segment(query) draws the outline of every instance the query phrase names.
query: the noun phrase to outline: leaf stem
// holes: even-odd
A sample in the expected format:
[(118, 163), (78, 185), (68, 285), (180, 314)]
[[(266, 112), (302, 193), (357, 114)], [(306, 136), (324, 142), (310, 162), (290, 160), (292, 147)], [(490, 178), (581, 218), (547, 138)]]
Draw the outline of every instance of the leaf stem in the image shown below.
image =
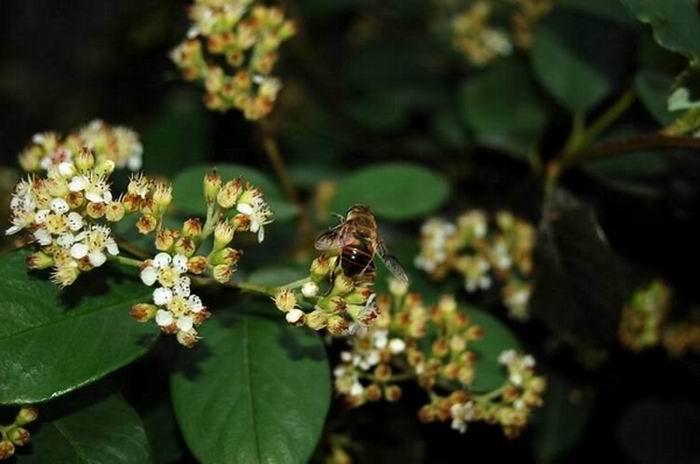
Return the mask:
[(472, 397), (475, 401), (480, 402), (487, 402), (492, 400), (502, 395), (508, 387), (508, 383), (505, 384), (498, 388), (490, 392), (480, 395), (473, 395)]
[(109, 256), (109, 259), (122, 265), (139, 268), (143, 265), (143, 261), (135, 259), (117, 255), (115, 256)]

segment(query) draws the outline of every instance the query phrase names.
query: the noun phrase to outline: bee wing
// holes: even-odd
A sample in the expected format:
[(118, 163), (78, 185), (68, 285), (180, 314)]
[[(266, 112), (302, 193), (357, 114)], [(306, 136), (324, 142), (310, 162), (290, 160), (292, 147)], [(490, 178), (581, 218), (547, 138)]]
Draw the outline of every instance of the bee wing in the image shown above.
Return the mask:
[(320, 235), (315, 242), (315, 249), (321, 251), (343, 248), (346, 245), (348, 240), (345, 231), (344, 224), (340, 224), (332, 229)]
[(397, 258), (389, 252), (383, 239), (379, 238), (377, 241), (377, 253), (387, 268), (393, 275), (397, 279), (405, 283), (409, 283), (409, 277)]

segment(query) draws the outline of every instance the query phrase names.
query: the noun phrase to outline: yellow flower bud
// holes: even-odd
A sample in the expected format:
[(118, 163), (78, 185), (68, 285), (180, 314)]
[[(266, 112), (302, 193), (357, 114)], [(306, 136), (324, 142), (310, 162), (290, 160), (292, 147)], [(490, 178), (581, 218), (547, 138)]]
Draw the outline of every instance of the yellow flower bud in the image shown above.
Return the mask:
[(205, 176), (203, 182), (203, 189), (206, 201), (209, 205), (215, 202), (222, 185), (222, 181), (221, 177), (217, 175), (216, 170), (214, 170)]
[(222, 188), (219, 192), (217, 196), (217, 201), (219, 205), (223, 208), (228, 209), (233, 207), (241, 194), (242, 191), (240, 179), (236, 179), (231, 181), (226, 182)]
[(125, 215), (125, 211), (124, 207), (122, 203), (117, 201), (117, 202), (113, 201), (113, 202), (108, 203), (105, 209), (105, 216), (108, 221), (113, 222), (117, 222), (121, 220)]
[(15, 419), (15, 424), (22, 426), (27, 424), (36, 420), (38, 416), (38, 408), (34, 406), (22, 406)]

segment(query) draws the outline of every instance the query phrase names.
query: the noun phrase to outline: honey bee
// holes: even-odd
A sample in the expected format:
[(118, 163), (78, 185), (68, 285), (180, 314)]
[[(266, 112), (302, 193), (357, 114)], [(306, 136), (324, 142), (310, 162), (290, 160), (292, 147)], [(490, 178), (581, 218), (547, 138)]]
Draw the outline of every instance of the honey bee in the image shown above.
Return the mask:
[(384, 241), (380, 235), (375, 216), (369, 207), (362, 205), (353, 205), (342, 219), (340, 224), (319, 236), (315, 243), (315, 248), (320, 251), (333, 250), (339, 251), (341, 269), (346, 276), (360, 280), (373, 282), (376, 275), (376, 269), (374, 263), (374, 256), (378, 255), (392, 274), (402, 282), (408, 283), (409, 277), (395, 256), (390, 254)]

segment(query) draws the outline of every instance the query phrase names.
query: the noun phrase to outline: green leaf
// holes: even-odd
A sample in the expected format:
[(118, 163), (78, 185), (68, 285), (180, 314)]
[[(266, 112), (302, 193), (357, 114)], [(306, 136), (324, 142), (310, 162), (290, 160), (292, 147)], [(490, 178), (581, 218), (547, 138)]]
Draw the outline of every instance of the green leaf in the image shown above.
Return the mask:
[(224, 181), (230, 180), (240, 176), (262, 190), (275, 215), (274, 220), (282, 222), (294, 218), (298, 213), (296, 206), (286, 200), (277, 185), (265, 174), (254, 168), (242, 165), (232, 164), (201, 164), (187, 168), (176, 175), (173, 181), (173, 207), (176, 211), (188, 214), (203, 216), (206, 211), (206, 205), (202, 188), (203, 177), (215, 168)]
[(594, 160), (586, 164), (583, 169), (603, 183), (616, 190), (630, 195), (652, 197), (660, 195), (665, 185), (659, 181), (672, 174), (672, 164), (667, 154), (656, 152), (633, 152), (611, 157)]
[(309, 272), (308, 268), (298, 268), (277, 266), (279, 267), (270, 267), (256, 270), (250, 274), (247, 280), (250, 282), (262, 285), (275, 286), (284, 285), (308, 276)]
[(544, 373), (547, 379), (547, 387), (543, 399), (545, 406), (535, 412), (533, 423), (533, 443), (538, 463), (554, 462), (558, 458), (578, 444), (587, 424), (593, 409), (596, 392), (594, 388), (577, 384), (555, 372), (546, 370)]
[(667, 108), (667, 101), (670, 94), (673, 83), (673, 79), (670, 77), (658, 72), (650, 70), (641, 70), (636, 76), (634, 82), (635, 89), (638, 94), (641, 101), (647, 109), (662, 126), (666, 126), (672, 123), (677, 117)]
[(700, 407), (695, 399), (667, 399), (647, 398), (633, 405), (621, 418), (616, 435), (620, 447), (634, 462), (642, 464), (690, 464), (700, 462), (700, 444), (697, 433), (700, 428)]
[(525, 159), (537, 145), (547, 122), (547, 116), (542, 104), (538, 99), (526, 67), (513, 60), (501, 60), (465, 83), (461, 92), (461, 113), (463, 121), (473, 133), (478, 143), (501, 149), (518, 158)]
[(196, 92), (191, 93), (178, 93), (171, 96), (165, 103), (160, 115), (146, 133), (144, 140), (144, 169), (149, 172), (172, 175), (182, 166), (203, 161), (208, 151), (208, 141), (207, 112)]
[(588, 14), (603, 19), (626, 25), (634, 23), (634, 19), (630, 18), (625, 9), (621, 4), (614, 1), (606, 0), (560, 0), (556, 6), (559, 9), (565, 9)]
[(643, 23), (651, 25), (654, 35), (654, 39), (664, 48), (684, 55), (693, 62), (697, 62), (700, 58), (700, 17), (697, 10), (697, 6), (693, 0), (620, 0), (635, 17)]
[(34, 423), (28, 427), (32, 434), (31, 454), (24, 455), (25, 448), (18, 448), (17, 459), (18, 464), (44, 463), (61, 464), (117, 464), (148, 463), (152, 462), (150, 447), (141, 419), (126, 401), (117, 393), (88, 403), (62, 399), (58, 404), (51, 403), (45, 408), (41, 407), (38, 422), (38, 431), (34, 431)]
[(150, 288), (125, 276), (109, 274), (103, 269), (82, 275), (75, 284), (62, 292), (43, 275), (28, 274), (24, 262), (26, 251), (16, 251), (0, 258), (0, 294), (2, 298), (0, 309), (0, 353), (0, 404), (16, 404), (41, 402), (71, 391), (98, 379), (142, 356), (157, 337), (159, 332), (154, 324), (139, 324), (129, 316), (129, 308), (136, 303), (150, 300)]
[(607, 96), (611, 90), (611, 84), (603, 74), (568, 47), (565, 41), (552, 29), (545, 25), (538, 30), (531, 56), (535, 72), (540, 82), (557, 100), (561, 105), (573, 113), (585, 113)]
[(536, 281), (531, 303), (532, 313), (568, 342), (599, 346), (608, 346), (615, 343), (621, 310), (625, 297), (623, 286), (623, 273), (618, 258), (612, 251), (592, 209), (580, 203), (564, 191), (556, 191), (552, 210), (546, 212), (545, 221), (540, 227), (535, 250)]
[(668, 99), (667, 105), (669, 111), (675, 111), (686, 110), (700, 107), (700, 69), (696, 66), (691, 66), (678, 76), (675, 81), (673, 87), (673, 91)]
[(339, 182), (337, 195), (332, 202), (332, 211), (343, 213), (354, 204), (364, 204), (372, 208), (378, 217), (388, 220), (398, 221), (422, 217), (438, 209), (449, 198), (450, 186), (442, 176), (430, 169), (416, 164), (403, 162), (394, 162), (390, 163), (376, 164), (369, 167), (358, 170), (347, 176)]
[(474, 392), (482, 393), (494, 390), (502, 386), (507, 381), (507, 369), (497, 361), (503, 351), (510, 350), (522, 351), (522, 346), (517, 338), (506, 325), (493, 315), (473, 307), (467, 307), (466, 312), (472, 321), (484, 330), (484, 336), (480, 341), (470, 343), (470, 349), (474, 351), (478, 357), (475, 367), (476, 376), (471, 388)]
[(143, 417), (144, 426), (150, 442), (154, 461), (163, 464), (181, 462), (186, 451), (171, 405), (168, 398), (164, 398), (146, 411), (142, 413)]
[(235, 316), (218, 316), (201, 327), (203, 339), (198, 347), (182, 354), (178, 361), (179, 370), (173, 374), (171, 384), (175, 413), (186, 441), (194, 455), (203, 463), (238, 463), (253, 464), (266, 462), (307, 463), (320, 438), (331, 395), (329, 368), (321, 338), (307, 329), (287, 326), (281, 313), (251, 314)]

